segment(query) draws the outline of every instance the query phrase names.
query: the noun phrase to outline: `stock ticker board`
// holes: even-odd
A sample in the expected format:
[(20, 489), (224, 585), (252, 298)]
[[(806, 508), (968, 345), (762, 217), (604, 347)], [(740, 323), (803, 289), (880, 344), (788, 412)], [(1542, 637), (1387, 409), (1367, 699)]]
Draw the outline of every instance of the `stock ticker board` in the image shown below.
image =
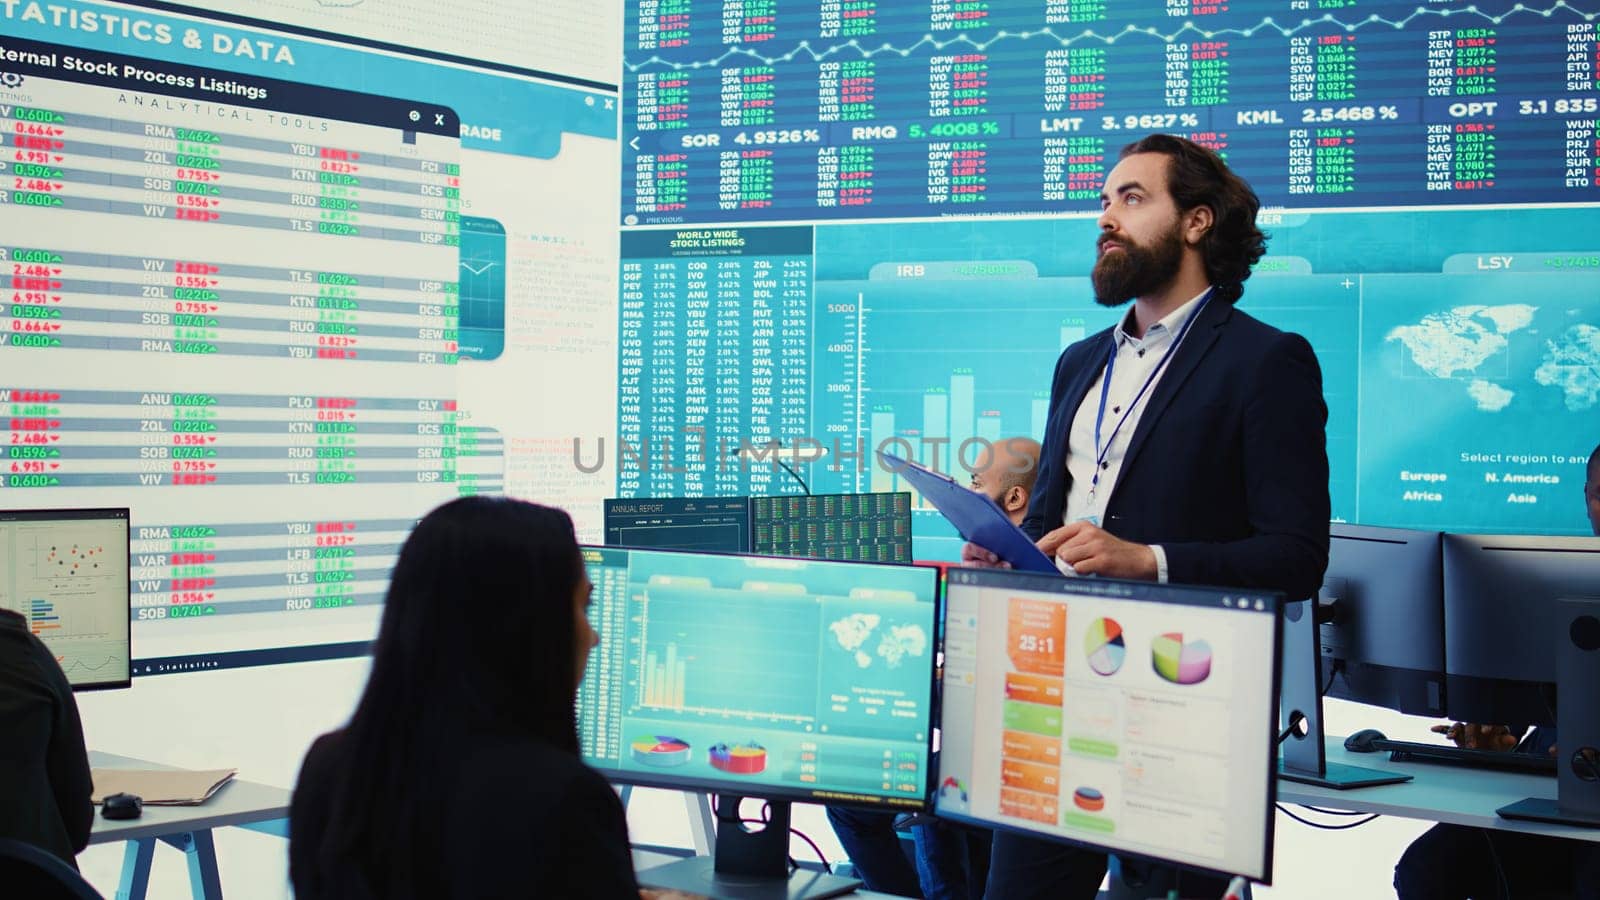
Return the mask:
[(627, 7), (624, 53), (622, 222), (631, 225), (1052, 213), (1090, 209), (1121, 145), (1148, 132), (1180, 133), (1218, 150), (1253, 183), (1266, 206), (1310, 208), (1517, 203), (1585, 203), (1597, 200), (1597, 18), (1600, 2), (1381, 2), (1330, 0), (1117, 2), (1113, 0), (925, 0), (898, 4), (876, 0), (637, 0)]
[[(1051, 369), (1062, 348), (1112, 324), (1121, 311), (1096, 304), (1090, 282), (1099, 191), (1122, 145), (1153, 131), (1180, 133), (1217, 149), (1260, 193), (1269, 243), (1240, 308), (1310, 340), (1322, 366), (1334, 518), (1370, 524), (1496, 533), (1587, 533), (1576, 483), (1600, 433), (1600, 247), (1596, 244), (1599, 2), (1373, 4), (1351, 0), (1119, 3), (1096, 0), (933, 0), (907, 5), (870, 0), (659, 0), (629, 5), (624, 62), (619, 434), (640, 451), (618, 463), (622, 496), (794, 492), (793, 479), (722, 450), (749, 436), (822, 442), (829, 454), (803, 467), (812, 491), (894, 491), (906, 486), (871, 464), (871, 449), (888, 445), (962, 478), (961, 445), (1044, 432)], [(955, 558), (960, 540), (920, 498), (913, 506), (916, 558)]]

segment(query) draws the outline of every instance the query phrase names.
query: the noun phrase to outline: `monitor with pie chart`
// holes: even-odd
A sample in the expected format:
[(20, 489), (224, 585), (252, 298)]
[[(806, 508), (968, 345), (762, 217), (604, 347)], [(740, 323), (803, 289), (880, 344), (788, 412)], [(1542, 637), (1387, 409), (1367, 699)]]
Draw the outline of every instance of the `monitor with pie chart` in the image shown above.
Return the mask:
[(938, 816), (1172, 863), (1204, 871), (1270, 882), (1281, 625), (1281, 599), (1273, 593), (1080, 578), (1003, 570), (955, 569), (947, 577), (939, 790), (934, 797)]
[[(582, 550), (593, 587), (590, 619), (602, 639), (593, 652), (578, 696), (580, 741), (585, 761), (616, 783), (716, 793), (724, 816), (722, 798), (767, 799), (769, 830), (787, 831), (788, 801), (799, 800), (910, 812), (926, 809), (932, 789), (933, 698), (939, 571), (934, 567), (587, 545)], [(640, 873), (641, 884), (712, 894), (703, 858), (670, 874), (658, 869)], [(786, 837), (759, 874), (781, 881), (788, 874)], [(740, 829), (719, 828), (715, 864), (720, 873)]]

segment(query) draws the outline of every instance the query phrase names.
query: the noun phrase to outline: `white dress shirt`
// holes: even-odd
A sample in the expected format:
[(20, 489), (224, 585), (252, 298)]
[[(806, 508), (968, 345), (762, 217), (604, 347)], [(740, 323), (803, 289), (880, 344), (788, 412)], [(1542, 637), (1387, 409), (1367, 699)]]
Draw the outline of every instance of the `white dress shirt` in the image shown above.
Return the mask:
[[(1087, 518), (1105, 527), (1104, 514), (1130, 443), (1149, 400), (1171, 362), (1157, 370), (1179, 332), (1205, 295), (1204, 291), (1150, 326), (1142, 338), (1134, 338), (1126, 328), (1135, 311), (1131, 309), (1115, 330), (1116, 359), (1109, 385), (1105, 387), (1105, 412), (1101, 427), (1103, 458), (1096, 460), (1095, 427), (1104, 381), (1104, 364), (1100, 367), (1071, 424), (1066, 465), (1071, 481), (1064, 508), (1063, 525)], [(1168, 582), (1168, 568), (1165, 550), (1159, 545), (1151, 545), (1157, 563), (1158, 581)], [(1139, 397), (1147, 379), (1151, 383)]]

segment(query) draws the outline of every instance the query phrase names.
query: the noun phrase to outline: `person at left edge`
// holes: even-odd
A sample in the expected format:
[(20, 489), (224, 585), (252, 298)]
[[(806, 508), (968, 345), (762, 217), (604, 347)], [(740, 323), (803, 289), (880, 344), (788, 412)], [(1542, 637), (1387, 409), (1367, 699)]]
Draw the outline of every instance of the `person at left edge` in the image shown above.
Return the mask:
[[(75, 855), (87, 846), (93, 821), (91, 772), (78, 709), (71, 687), (53, 652), (30, 630), (27, 618), (10, 610), (0, 608), (0, 837), (42, 847), (76, 869)], [(7, 893), (0, 884), (0, 897)]]

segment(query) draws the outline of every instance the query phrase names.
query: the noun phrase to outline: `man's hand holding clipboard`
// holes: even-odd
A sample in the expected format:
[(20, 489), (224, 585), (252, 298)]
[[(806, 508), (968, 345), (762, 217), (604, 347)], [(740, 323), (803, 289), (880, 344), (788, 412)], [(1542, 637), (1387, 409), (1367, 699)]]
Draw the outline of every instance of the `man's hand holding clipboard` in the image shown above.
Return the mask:
[[(1006, 567), (1035, 572), (1058, 572), (1057, 566), (989, 497), (971, 490), (947, 476), (883, 451), (878, 451), (879, 462), (888, 470), (904, 478), (924, 498), (935, 506), (973, 548), (987, 551), (992, 559), (986, 562), (974, 558), (970, 564), (979, 565), (1004, 563)], [(963, 562), (968, 563), (968, 549), (963, 549)]]
[(1082, 520), (1066, 524), (1047, 533), (1036, 543), (1010, 521), (1006, 514), (986, 496), (960, 485), (948, 476), (879, 450), (880, 465), (903, 477), (947, 518), (966, 542), (961, 552), (963, 566), (1013, 568), (1026, 571), (1057, 572), (1067, 575), (1096, 575), (1131, 579), (1158, 580), (1156, 556), (1150, 546), (1122, 540), (1090, 521)]

